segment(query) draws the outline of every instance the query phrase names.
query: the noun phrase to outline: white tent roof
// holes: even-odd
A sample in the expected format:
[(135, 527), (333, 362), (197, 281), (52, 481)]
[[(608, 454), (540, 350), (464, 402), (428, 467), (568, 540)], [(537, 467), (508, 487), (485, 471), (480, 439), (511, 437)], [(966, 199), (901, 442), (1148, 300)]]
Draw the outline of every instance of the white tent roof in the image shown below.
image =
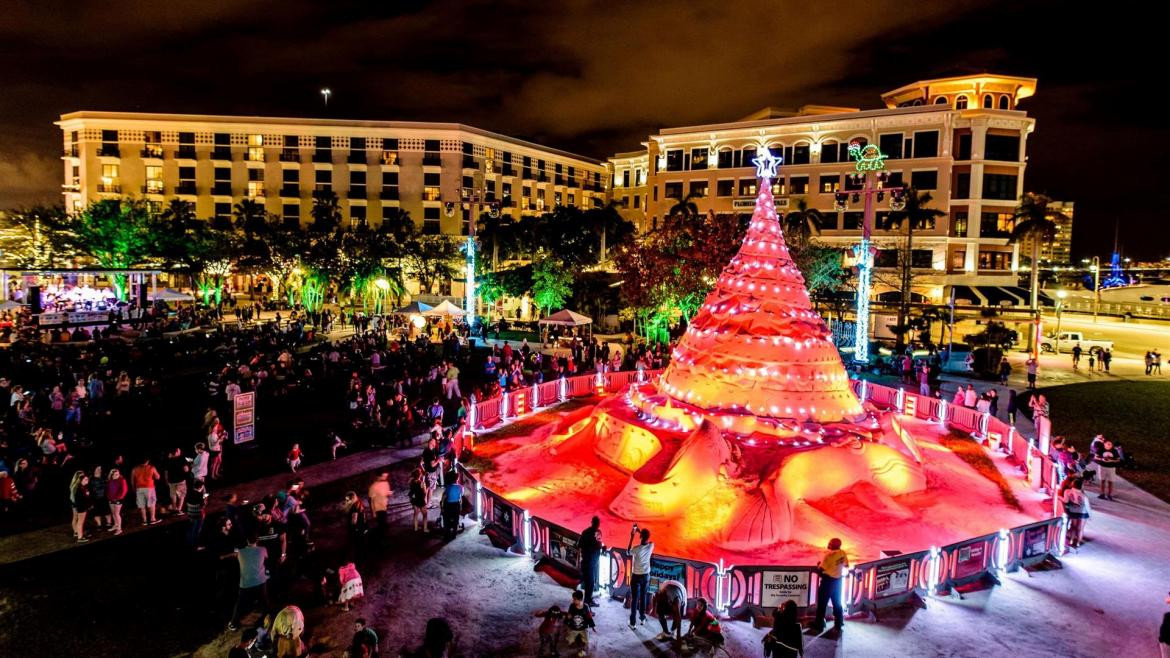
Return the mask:
[(164, 288), (152, 294), (148, 295), (148, 298), (153, 300), (170, 301), (194, 301), (194, 297), (191, 295), (179, 292), (169, 288)]
[(578, 326), (592, 324), (592, 319), (586, 316), (579, 314), (567, 309), (564, 309), (537, 321), (541, 324), (564, 326)]
[(464, 315), (464, 310), (457, 306), (448, 300), (444, 300), (442, 303), (429, 310), (422, 313), (425, 316), (460, 316)]
[(0, 303), (0, 311), (9, 310), (14, 310), (22, 307), (23, 305), (15, 301), (11, 300), (6, 300)]
[(418, 301), (414, 301), (409, 304), (394, 311), (396, 314), (424, 314), (434, 308), (429, 305)]

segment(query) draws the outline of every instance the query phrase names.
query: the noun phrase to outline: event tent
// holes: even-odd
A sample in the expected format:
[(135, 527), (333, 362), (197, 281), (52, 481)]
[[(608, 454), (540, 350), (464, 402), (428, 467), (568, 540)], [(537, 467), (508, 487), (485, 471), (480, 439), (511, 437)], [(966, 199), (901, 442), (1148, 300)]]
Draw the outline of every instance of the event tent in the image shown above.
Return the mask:
[(0, 303), (0, 311), (16, 310), (24, 306), (18, 302), (11, 300), (6, 300)]
[(429, 310), (422, 313), (422, 315), (434, 317), (449, 316), (463, 316), (465, 311), (448, 300), (444, 300), (443, 302)]
[(168, 288), (164, 288), (148, 295), (149, 299), (157, 301), (176, 302), (185, 302), (194, 301), (194, 296)]
[(586, 316), (579, 314), (567, 309), (564, 309), (537, 321), (541, 324), (573, 327), (592, 324), (592, 319)]
[(421, 302), (415, 301), (394, 311), (394, 313), (408, 315), (423, 314), (432, 310), (433, 307)]

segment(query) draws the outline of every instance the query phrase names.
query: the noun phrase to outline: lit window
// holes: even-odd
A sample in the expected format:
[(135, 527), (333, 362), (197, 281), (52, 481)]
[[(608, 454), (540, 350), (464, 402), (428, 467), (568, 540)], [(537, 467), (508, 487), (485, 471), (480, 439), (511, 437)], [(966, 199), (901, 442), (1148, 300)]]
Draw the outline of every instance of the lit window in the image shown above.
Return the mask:
[(961, 95), (956, 97), (955, 108), (959, 110), (964, 110), (968, 108), (969, 99), (965, 95)]
[(145, 192), (150, 193), (159, 194), (163, 193), (162, 166), (145, 166), (146, 180), (146, 187)]

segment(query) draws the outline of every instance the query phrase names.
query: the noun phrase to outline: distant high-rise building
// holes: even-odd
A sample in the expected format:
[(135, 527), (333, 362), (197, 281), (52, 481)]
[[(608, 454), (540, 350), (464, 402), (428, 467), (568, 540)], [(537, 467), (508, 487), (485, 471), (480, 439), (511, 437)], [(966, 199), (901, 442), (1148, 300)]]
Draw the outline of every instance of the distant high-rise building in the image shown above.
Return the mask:
[[(1056, 228), (1056, 234), (1052, 242), (1046, 243), (1042, 242), (1040, 250), (1040, 261), (1042, 266), (1065, 266), (1071, 264), (1071, 246), (1074, 212), (1074, 202), (1060, 201), (1051, 201), (1048, 205), (1048, 209), (1063, 216), (1053, 217)], [(1020, 253), (1029, 258), (1033, 248), (1031, 237), (1021, 241)]]

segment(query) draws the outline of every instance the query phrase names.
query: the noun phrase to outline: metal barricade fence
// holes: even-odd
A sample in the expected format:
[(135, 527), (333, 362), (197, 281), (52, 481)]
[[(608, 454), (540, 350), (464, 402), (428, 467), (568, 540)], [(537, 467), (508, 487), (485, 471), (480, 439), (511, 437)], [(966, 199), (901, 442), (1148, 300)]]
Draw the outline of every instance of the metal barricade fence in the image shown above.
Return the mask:
[(815, 606), (815, 594), (819, 578), (816, 566), (769, 566), (753, 565), (749, 566), (735, 566), (728, 569), (728, 614), (734, 618), (766, 616), (786, 601), (793, 599), (802, 613)]
[[(712, 563), (664, 555), (654, 555), (651, 560), (651, 572), (649, 576), (647, 590), (647, 605), (657, 590), (658, 583), (664, 580), (675, 580), (683, 585), (689, 601), (703, 596), (715, 610), (723, 611), (728, 608), (729, 590), (727, 574), (721, 566)], [(607, 583), (611, 596), (622, 598), (629, 597), (631, 584), (631, 563), (629, 554), (624, 548), (612, 547), (603, 554), (602, 569), (602, 582)]]
[(847, 574), (843, 588), (843, 601), (847, 610), (851, 613), (861, 610), (872, 612), (877, 609), (902, 603), (916, 596), (921, 596), (929, 591), (937, 582), (939, 564), (936, 548), (886, 558), (857, 565)]
[(550, 381), (537, 385), (537, 400), (536, 402), (537, 406), (547, 406), (559, 401), (559, 381)]
[(502, 407), (503, 401), (502, 397), (496, 397), (481, 401), (476, 403), (475, 411), (476, 417), (474, 421), (473, 428), (478, 429), (490, 428), (499, 422), (502, 416)]

